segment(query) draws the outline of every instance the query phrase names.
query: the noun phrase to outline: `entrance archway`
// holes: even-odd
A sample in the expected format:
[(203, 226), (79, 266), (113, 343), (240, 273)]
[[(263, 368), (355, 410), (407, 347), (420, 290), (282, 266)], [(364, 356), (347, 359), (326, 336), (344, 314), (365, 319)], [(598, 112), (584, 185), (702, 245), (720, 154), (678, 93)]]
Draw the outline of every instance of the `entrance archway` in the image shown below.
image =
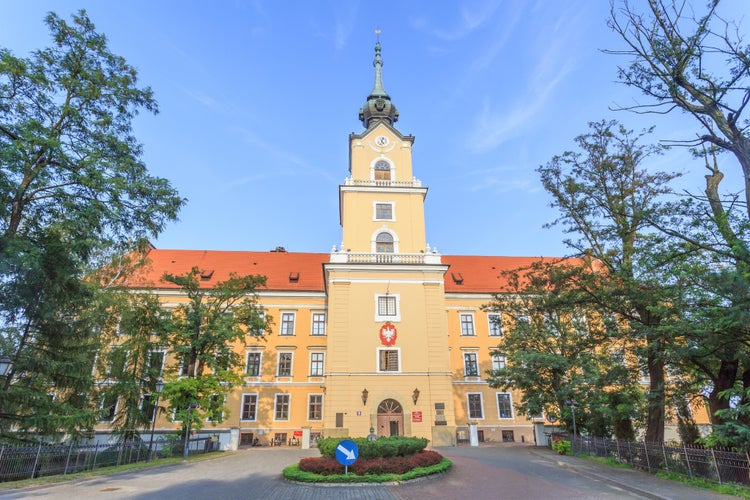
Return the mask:
[(378, 405), (377, 414), (377, 436), (402, 436), (404, 431), (403, 411), (400, 403), (393, 399), (385, 399)]

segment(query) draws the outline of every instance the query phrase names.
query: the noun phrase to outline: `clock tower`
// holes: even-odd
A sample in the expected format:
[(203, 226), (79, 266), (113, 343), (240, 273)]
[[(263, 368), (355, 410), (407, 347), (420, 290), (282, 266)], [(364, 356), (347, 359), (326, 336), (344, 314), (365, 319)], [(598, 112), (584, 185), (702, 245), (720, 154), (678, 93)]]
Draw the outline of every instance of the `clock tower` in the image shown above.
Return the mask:
[(349, 174), (339, 189), (342, 242), (340, 248), (334, 248), (324, 268), (328, 296), (329, 332), (326, 375), (326, 427), (328, 435), (367, 436), (371, 427), (378, 436), (405, 435), (429, 438), (433, 445), (453, 444), (455, 433), (444, 284), (446, 268), (436, 250), (426, 244), (424, 206), (427, 189), (414, 175), (412, 164), (413, 135), (404, 135), (394, 127), (400, 113), (383, 87), (381, 47), (379, 41), (375, 47), (375, 76), (373, 89), (358, 114), (365, 131), (349, 135)]

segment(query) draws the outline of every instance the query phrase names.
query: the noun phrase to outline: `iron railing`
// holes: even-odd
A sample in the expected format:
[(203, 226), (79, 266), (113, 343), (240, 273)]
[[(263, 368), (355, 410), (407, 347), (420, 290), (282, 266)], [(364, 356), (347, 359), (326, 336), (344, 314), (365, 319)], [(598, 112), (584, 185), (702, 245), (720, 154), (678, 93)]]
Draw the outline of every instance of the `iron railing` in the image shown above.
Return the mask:
[[(64, 475), (107, 467), (147, 461), (149, 453), (148, 441), (132, 441), (112, 444), (78, 445), (74, 444), (40, 444), (25, 446), (0, 445), (0, 482), (10, 481), (56, 475)], [(154, 441), (150, 458), (176, 456), (183, 454), (183, 441), (172, 443), (165, 441)], [(189, 440), (189, 454), (205, 453), (218, 449), (218, 444), (211, 437)]]
[(649, 472), (659, 471), (676, 473), (691, 478), (702, 478), (721, 483), (729, 483), (750, 484), (750, 457), (749, 453), (720, 448), (708, 448), (696, 445), (692, 446), (669, 444), (620, 441), (602, 438), (577, 436), (573, 439), (569, 436), (562, 436), (572, 441), (573, 453), (585, 454), (612, 459)]

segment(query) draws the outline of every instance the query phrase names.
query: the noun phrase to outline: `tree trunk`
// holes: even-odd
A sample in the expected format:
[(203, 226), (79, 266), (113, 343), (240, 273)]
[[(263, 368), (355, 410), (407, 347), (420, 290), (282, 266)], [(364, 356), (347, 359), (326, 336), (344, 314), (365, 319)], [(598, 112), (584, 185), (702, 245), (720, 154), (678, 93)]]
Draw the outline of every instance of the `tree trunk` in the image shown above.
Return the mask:
[(722, 398), (718, 395), (723, 391), (732, 388), (736, 382), (737, 376), (738, 362), (722, 360), (718, 371), (714, 386), (708, 396), (709, 416), (713, 425), (719, 425), (724, 423), (724, 419), (719, 415), (718, 416), (716, 411), (730, 409), (729, 398)]
[(647, 396), (647, 426), (644, 438), (646, 442), (653, 443), (661, 443), (664, 441), (665, 419), (665, 366), (660, 352), (653, 353), (650, 348), (647, 360), (647, 365), (650, 381), (649, 392)]

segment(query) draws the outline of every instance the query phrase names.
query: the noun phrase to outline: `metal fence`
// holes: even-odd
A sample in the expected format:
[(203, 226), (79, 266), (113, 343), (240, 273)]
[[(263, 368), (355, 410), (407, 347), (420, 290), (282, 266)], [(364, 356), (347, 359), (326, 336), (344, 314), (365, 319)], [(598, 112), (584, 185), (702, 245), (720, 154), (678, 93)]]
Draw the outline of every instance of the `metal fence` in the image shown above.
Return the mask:
[[(56, 475), (61, 475), (145, 461), (149, 458), (149, 442), (136, 441), (111, 444), (79, 445), (74, 444), (62, 445), (41, 444), (30, 446), (14, 446), (4, 445), (0, 446), (0, 482), (10, 481)], [(173, 443), (165, 441), (154, 441), (151, 452), (151, 458), (182, 455), (184, 442), (180, 441)], [(189, 440), (189, 454), (205, 453), (218, 449), (218, 443), (209, 438), (198, 438)]]
[[(652, 472), (660, 471), (677, 473), (692, 478), (703, 478), (721, 483), (731, 483), (750, 484), (750, 454), (724, 449), (708, 448), (696, 446), (655, 444), (611, 440), (602, 438), (577, 436), (572, 441), (573, 452), (613, 459), (619, 462), (628, 464), (636, 468)], [(565, 439), (572, 439), (569, 435)]]

